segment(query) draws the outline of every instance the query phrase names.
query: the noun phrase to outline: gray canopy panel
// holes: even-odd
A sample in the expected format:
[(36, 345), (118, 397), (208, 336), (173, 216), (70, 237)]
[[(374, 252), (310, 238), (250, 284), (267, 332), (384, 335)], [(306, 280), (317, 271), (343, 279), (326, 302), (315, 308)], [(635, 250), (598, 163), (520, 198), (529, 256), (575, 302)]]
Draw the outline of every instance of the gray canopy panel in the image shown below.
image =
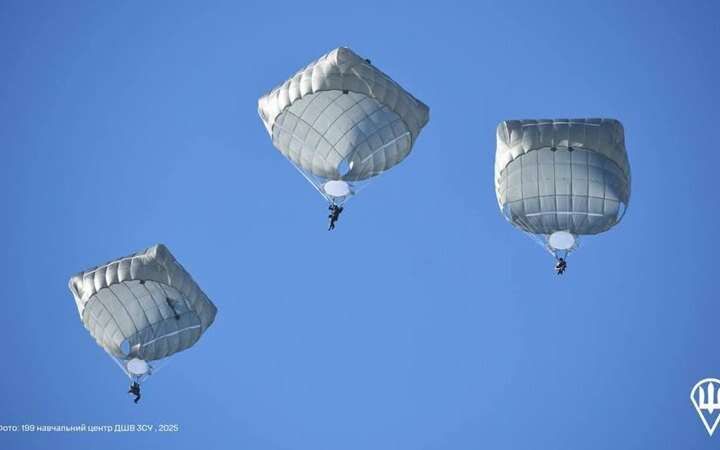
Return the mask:
[(348, 48), (338, 48), (312, 63), (278, 87), (259, 99), (258, 108), (260, 116), (277, 149), (302, 170), (315, 176), (350, 181), (364, 180), (395, 166), (408, 155), (416, 138), (429, 118), (429, 109), (382, 72)]
[(625, 148), (623, 127), (616, 119), (557, 119), (541, 120), (506, 121), (498, 124), (495, 175), (496, 195), (503, 214), (516, 226), (532, 234), (550, 234), (556, 231), (565, 230), (577, 235), (600, 233), (612, 227), (621, 219), (630, 198), (630, 168)]
[(82, 322), (99, 344), (113, 356), (122, 359), (135, 357), (146, 360), (157, 360), (191, 347), (214, 321), (217, 309), (165, 246), (158, 244), (146, 250), (80, 273), (69, 280), (69, 287), (74, 297)]

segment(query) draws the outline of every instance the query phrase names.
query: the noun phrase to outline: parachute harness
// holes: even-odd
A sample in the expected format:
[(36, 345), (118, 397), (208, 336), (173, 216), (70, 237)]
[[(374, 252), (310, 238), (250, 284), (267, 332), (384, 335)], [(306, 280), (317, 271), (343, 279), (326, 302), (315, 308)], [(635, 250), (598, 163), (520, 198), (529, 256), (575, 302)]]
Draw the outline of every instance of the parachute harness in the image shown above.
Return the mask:
[(565, 271), (567, 267), (567, 264), (565, 258), (561, 256), (557, 256), (557, 261), (555, 265), (555, 270), (557, 275), (562, 275)]
[(344, 208), (334, 203), (336, 202), (332, 202), (328, 208), (329, 212), (328, 216), (329, 222), (329, 226), (328, 231), (334, 230), (335, 224), (337, 221)]
[(140, 386), (139, 382), (134, 380), (130, 386), (129, 391), (128, 389), (128, 394), (131, 394), (135, 396), (134, 403), (136, 403), (136, 405), (141, 398), (141, 395)]

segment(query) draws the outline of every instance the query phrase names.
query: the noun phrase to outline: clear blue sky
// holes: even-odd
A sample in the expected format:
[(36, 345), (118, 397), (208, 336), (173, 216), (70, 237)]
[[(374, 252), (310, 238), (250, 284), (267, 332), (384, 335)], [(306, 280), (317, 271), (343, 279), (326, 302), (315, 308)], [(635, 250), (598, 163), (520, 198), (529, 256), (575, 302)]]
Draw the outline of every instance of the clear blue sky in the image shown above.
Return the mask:
[[(428, 2), (228, 2), (3, 2), (0, 8), (0, 192), (4, 257), (0, 260), (3, 352), (0, 424), (180, 424), (178, 434), (0, 434), (2, 449), (236, 448), (257, 450), (642, 449), (718, 448), (720, 435), (709, 439), (689, 401), (689, 391), (700, 378), (720, 376), (718, 355), (718, 165), (720, 7), (717, 2)], [(273, 147), (256, 113), (257, 98), (311, 61), (339, 45), (351, 46), (431, 107), (431, 118), (409, 158), (351, 200), (335, 232), (327, 233), (324, 201)], [(583, 243), (562, 280), (552, 274), (552, 258), (501, 218), (493, 192), (494, 128), (503, 119), (614, 116), (623, 122), (634, 179), (629, 213), (615, 230)], [(194, 348), (181, 354), (147, 383), (139, 407), (126, 394), (127, 380), (83, 328), (66, 282), (75, 272), (160, 242), (166, 243), (220, 309), (215, 324)]]

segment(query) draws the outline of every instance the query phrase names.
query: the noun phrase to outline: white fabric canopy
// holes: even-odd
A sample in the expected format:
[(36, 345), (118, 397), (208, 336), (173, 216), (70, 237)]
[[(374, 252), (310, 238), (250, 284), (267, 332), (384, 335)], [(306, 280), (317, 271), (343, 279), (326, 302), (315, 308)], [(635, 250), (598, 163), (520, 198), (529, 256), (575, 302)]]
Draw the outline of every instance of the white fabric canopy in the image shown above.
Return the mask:
[(416, 138), (429, 119), (429, 109), (381, 71), (348, 48), (338, 48), (312, 63), (279, 86), (258, 100), (259, 114), (276, 147), (301, 170), (313, 176), (352, 181), (363, 180), (379, 174), (402, 161), (409, 153)]
[(80, 273), (70, 279), (69, 287), (74, 297), (82, 322), (101, 347), (117, 358), (126, 359), (135, 357), (145, 360), (157, 360), (188, 348), (193, 345), (213, 322), (217, 309), (165, 246), (158, 244), (146, 250), (108, 263)]
[(495, 184), (498, 203), (505, 216), (516, 226), (530, 233), (547, 235), (560, 230), (568, 231), (575, 235), (594, 234), (607, 230), (621, 219), (630, 198), (630, 168), (625, 148), (623, 126), (615, 119), (544, 119), (540, 120), (513, 120), (500, 123), (497, 128), (497, 143), (495, 167)]

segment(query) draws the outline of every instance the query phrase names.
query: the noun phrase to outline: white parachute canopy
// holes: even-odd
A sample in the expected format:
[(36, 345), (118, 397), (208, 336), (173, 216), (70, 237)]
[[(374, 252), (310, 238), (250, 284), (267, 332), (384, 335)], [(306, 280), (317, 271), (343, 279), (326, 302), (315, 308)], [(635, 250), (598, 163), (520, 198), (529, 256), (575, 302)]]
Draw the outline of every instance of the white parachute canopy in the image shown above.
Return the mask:
[(368, 61), (347, 48), (337, 48), (301, 70), (289, 79), (259, 99), (258, 111), (275, 147), (298, 168), (308, 181), (331, 203), (340, 204), (357, 192), (363, 183), (401, 162), (410, 152), (421, 130), (429, 120), (429, 109)]
[(81, 320), (86, 328), (104, 350), (115, 359), (129, 377), (139, 380), (151, 373), (154, 366), (148, 362), (161, 360), (194, 345), (213, 322), (218, 310), (164, 245), (159, 244), (138, 253), (118, 259), (80, 273), (70, 279), (69, 287), (74, 297)]
[(559, 258), (576, 248), (580, 236), (597, 234), (608, 230), (621, 220), (629, 202), (631, 181), (630, 167), (625, 147), (623, 127), (619, 121), (612, 119), (545, 119), (541, 120), (511, 120), (500, 123), (497, 128), (497, 144), (495, 164), (495, 184), (498, 204), (506, 219), (519, 229), (535, 238), (549, 251)]

